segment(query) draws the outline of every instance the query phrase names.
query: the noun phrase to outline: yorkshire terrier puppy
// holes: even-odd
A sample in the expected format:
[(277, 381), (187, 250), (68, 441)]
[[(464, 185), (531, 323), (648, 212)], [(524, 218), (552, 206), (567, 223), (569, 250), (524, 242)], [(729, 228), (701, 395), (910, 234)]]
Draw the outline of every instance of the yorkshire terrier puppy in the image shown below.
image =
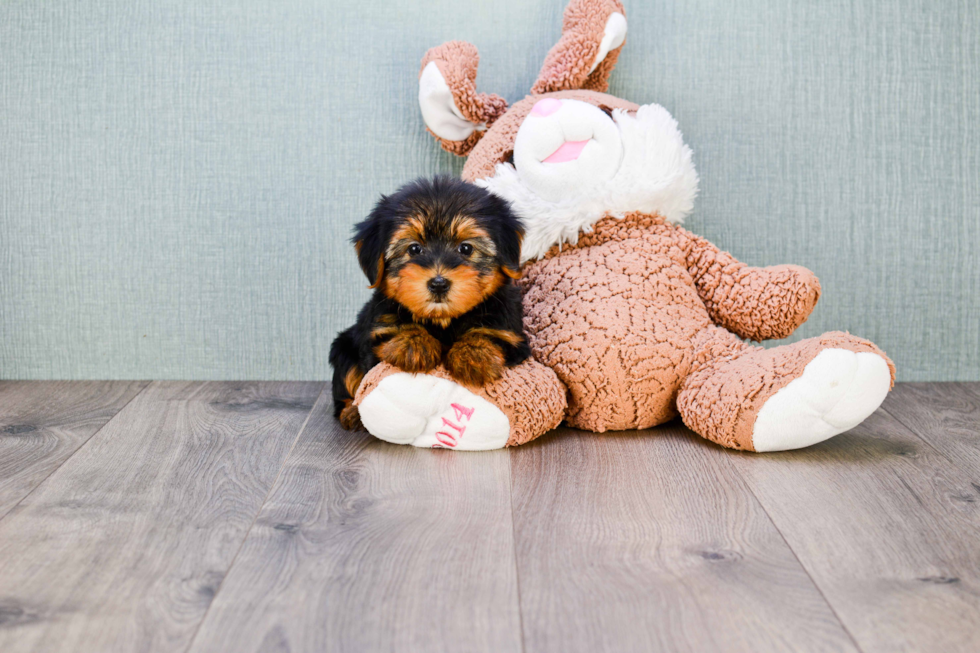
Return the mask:
[(364, 375), (381, 360), (410, 373), (426, 373), (442, 363), (455, 380), (475, 387), (499, 379), (505, 366), (517, 365), (531, 355), (523, 329), (520, 291), (511, 281), (518, 278), (523, 226), (506, 201), (477, 186), (444, 176), (431, 180), (420, 179), (379, 200), (368, 218), (356, 225), (353, 240), (361, 267), (375, 291), (352, 326), (339, 334), (332, 344), (329, 359), (334, 369), (333, 392), (335, 415), (346, 429), (359, 428), (359, 417), (352, 401)]

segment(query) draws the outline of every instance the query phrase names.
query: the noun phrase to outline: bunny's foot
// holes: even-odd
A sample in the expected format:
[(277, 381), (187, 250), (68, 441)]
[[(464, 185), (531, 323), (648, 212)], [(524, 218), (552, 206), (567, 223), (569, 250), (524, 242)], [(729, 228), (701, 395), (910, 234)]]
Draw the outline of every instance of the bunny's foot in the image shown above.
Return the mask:
[(884, 353), (870, 342), (845, 333), (835, 332), (772, 349), (750, 348), (734, 341), (735, 337), (718, 329), (714, 338), (732, 337), (733, 346), (716, 359), (701, 362), (687, 379), (678, 398), (678, 408), (685, 423), (698, 434), (726, 447), (761, 452), (789, 450), (810, 446), (857, 426), (879, 407), (894, 381), (894, 366)]
[(564, 388), (551, 370), (533, 361), (527, 361), (518, 366), (506, 369), (501, 379), (479, 389), (469, 389), (455, 382), (442, 367), (427, 374), (409, 374), (383, 363), (371, 370), (362, 383), (355, 401), (364, 427), (375, 437), (396, 444), (408, 444), (419, 447), (446, 448), (461, 450), (486, 450), (521, 444), (537, 437), (558, 425), (563, 418), (566, 406)]

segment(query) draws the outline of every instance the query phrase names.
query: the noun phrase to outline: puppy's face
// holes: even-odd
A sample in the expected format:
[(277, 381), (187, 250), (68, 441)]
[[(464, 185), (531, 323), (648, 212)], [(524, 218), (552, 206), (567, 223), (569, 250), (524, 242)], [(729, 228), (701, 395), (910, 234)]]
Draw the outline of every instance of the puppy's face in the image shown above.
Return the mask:
[(463, 214), (447, 216), (434, 205), (430, 210), (411, 216), (396, 228), (385, 252), (385, 276), (382, 287), (384, 293), (407, 308), (417, 317), (438, 322), (452, 319), (469, 311), (497, 289), (504, 279), (504, 269), (497, 257), (497, 244), (474, 216)]
[(381, 200), (369, 218), (358, 226), (355, 241), (362, 267), (373, 285), (410, 311), (416, 318), (445, 325), (452, 319), (469, 311), (498, 289), (508, 275), (516, 279), (522, 227), (505, 202), (481, 188), (453, 179), (437, 178), (431, 181), (420, 180)]

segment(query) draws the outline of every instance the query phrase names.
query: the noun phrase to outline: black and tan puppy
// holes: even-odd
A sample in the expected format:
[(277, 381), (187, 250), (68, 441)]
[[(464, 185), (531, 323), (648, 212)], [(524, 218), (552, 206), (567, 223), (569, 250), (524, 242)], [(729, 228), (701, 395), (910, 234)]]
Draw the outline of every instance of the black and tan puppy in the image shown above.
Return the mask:
[(352, 401), (364, 375), (381, 360), (410, 373), (424, 373), (442, 364), (458, 382), (476, 387), (500, 378), (505, 366), (517, 365), (531, 355), (522, 327), (521, 294), (511, 279), (517, 279), (523, 226), (504, 200), (474, 185), (443, 176), (429, 180), (420, 179), (381, 199), (366, 220), (355, 226), (354, 242), (361, 267), (375, 291), (359, 314), (355, 325), (340, 333), (331, 346), (330, 362), (334, 369), (333, 390), (335, 413), (346, 429), (359, 426), (359, 419)]

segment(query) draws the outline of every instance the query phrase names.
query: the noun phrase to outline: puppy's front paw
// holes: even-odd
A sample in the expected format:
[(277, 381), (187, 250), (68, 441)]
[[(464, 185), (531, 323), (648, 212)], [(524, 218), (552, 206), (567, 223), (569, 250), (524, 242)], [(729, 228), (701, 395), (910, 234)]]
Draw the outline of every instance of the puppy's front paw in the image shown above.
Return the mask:
[(375, 351), (380, 359), (404, 371), (412, 373), (422, 373), (430, 371), (438, 365), (441, 359), (442, 349), (440, 342), (421, 326), (415, 325), (404, 325), (395, 336), (378, 346)]
[(454, 379), (466, 385), (473, 386), (481, 386), (499, 379), (502, 375), (504, 367), (504, 356), (501, 348), (490, 339), (483, 336), (472, 336), (468, 335), (456, 342), (449, 350), (446, 360), (446, 368)]
[(361, 431), (366, 430), (361, 422), (358, 407), (348, 403), (341, 411), (339, 418), (341, 425), (345, 430), (354, 431)]

